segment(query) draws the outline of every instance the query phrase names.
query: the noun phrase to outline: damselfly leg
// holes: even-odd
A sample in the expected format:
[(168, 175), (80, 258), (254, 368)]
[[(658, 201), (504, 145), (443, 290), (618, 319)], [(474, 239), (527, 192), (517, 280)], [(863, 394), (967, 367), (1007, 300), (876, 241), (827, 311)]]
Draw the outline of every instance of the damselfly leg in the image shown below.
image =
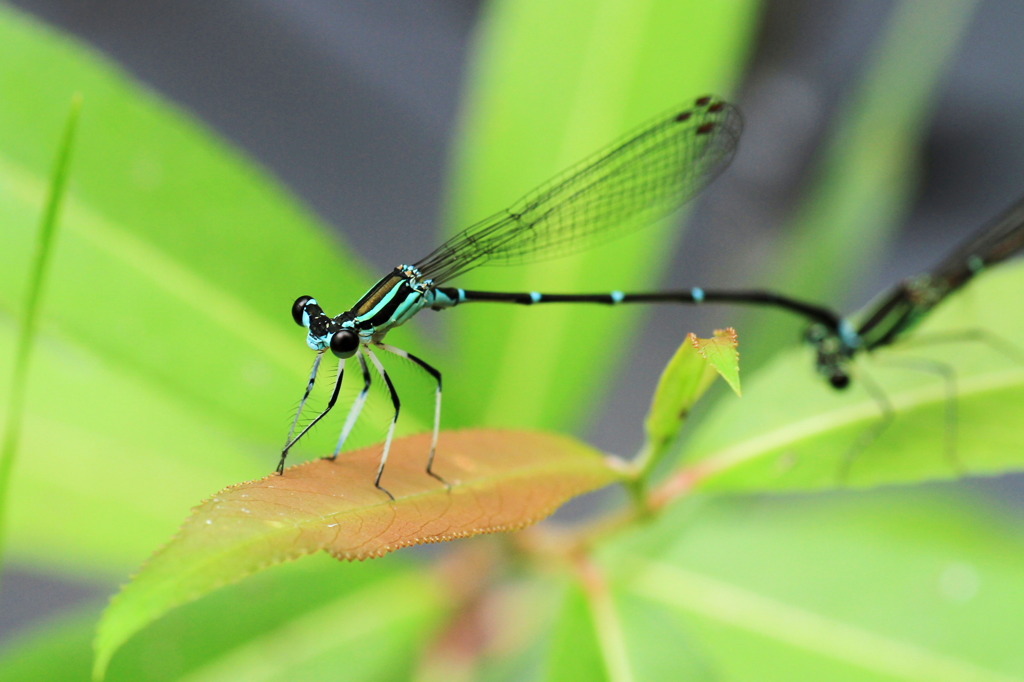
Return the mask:
[[(950, 468), (960, 476), (968, 471), (959, 455), (960, 445), (960, 396), (958, 373), (955, 365), (932, 358), (905, 355), (901, 353), (899, 357), (878, 358), (878, 363), (887, 366), (931, 375), (942, 381), (944, 386), (944, 420), (943, 451)], [(922, 334), (905, 339), (901, 344), (901, 350), (942, 345), (968, 343), (987, 347), (1018, 365), (1024, 365), (1024, 353), (1013, 343), (982, 329), (970, 329)], [(851, 466), (857, 455), (881, 437), (884, 432), (895, 420), (899, 410), (879, 384), (861, 370), (856, 376), (879, 407), (881, 415), (878, 424), (866, 431), (844, 457), (843, 471), (840, 476), (840, 485), (846, 484)]]
[(383, 365), (369, 346), (363, 346), (363, 350), (369, 357), (375, 368), (386, 383), (394, 409), (393, 417), (388, 430), (383, 448), (380, 462), (375, 479), (374, 485), (394, 500), (394, 496), (380, 484), (382, 476), (390, 451), (398, 418), (400, 413), (401, 401), (391, 379)]
[(944, 453), (949, 464), (958, 475), (962, 475), (966, 471), (957, 454), (958, 446), (958, 400), (957, 377), (955, 369), (946, 363), (924, 358), (902, 358), (889, 360), (890, 364), (909, 368), (938, 377), (943, 381), (945, 389), (944, 405), (945, 405)]
[[(337, 401), (342, 384), (344, 373), (344, 360), (339, 362), (336, 381), (331, 396), (327, 405), (310, 423), (305, 426), (299, 434), (289, 440), (283, 448), (279, 464), (276, 470), (277, 474), (283, 474), (285, 462), (290, 448), (324, 417), (329, 413)], [(322, 354), (318, 354), (306, 391), (295, 419), (296, 424), (300, 416), (302, 409), (314, 385)]]
[(410, 360), (418, 365), (436, 380), (434, 419), (431, 446), (426, 469), (426, 473), (443, 483), (450, 489), (451, 485), (432, 469), (436, 453), (439, 435), (442, 397), (442, 376), (440, 371), (422, 359), (408, 352), (388, 344), (378, 343), (378, 347), (391, 353)]
[(360, 365), (363, 378), (363, 387), (357, 397), (351, 405), (334, 452), (328, 459), (335, 460), (340, 453), (361, 413), (367, 398), (371, 384), (371, 378), (368, 366), (363, 353), (358, 351), (357, 355)]
[(310, 374), (305, 391), (299, 404), (286, 440), (285, 450), (294, 442), (293, 437), (302, 414), (308, 399), (314, 387), (319, 368), (323, 358), (323, 353), (318, 353), (315, 358)]
[[(958, 373), (953, 365), (936, 359), (901, 355), (881, 360), (885, 365), (904, 368), (920, 373), (926, 373), (941, 379), (945, 387), (945, 421), (943, 451), (950, 466), (957, 474), (965, 474), (966, 468), (958, 455), (959, 447), (959, 402)], [(969, 329), (921, 334), (902, 340), (901, 349), (920, 348), (942, 345), (968, 343), (987, 347), (1018, 365), (1024, 365), (1024, 354), (1014, 343), (982, 329)], [(870, 438), (862, 438), (859, 442), (863, 445), (854, 448), (848, 457), (851, 461), (853, 456), (879, 438), (894, 419), (896, 410), (877, 384), (865, 384), (878, 404), (883, 415), (881, 428), (870, 429)], [(867, 378), (860, 374), (862, 380)]]
[(879, 408), (879, 414), (878, 421), (858, 435), (857, 439), (843, 454), (838, 475), (838, 486), (845, 487), (848, 483), (853, 463), (857, 457), (861, 453), (873, 443), (878, 440), (895, 419), (895, 409), (889, 397), (879, 384), (864, 372), (860, 372), (858, 378), (862, 386)]

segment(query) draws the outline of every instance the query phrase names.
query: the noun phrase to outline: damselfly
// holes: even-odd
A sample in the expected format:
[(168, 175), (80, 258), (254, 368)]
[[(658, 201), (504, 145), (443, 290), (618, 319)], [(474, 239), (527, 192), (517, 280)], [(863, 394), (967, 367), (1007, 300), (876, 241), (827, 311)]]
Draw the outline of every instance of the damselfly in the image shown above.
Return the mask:
[[(401, 264), (375, 284), (351, 309), (333, 318), (325, 313), (316, 299), (304, 295), (295, 301), (292, 312), (295, 323), (308, 328), (307, 345), (318, 352), (277, 469), (282, 474), (288, 450), (334, 407), (340, 392), (346, 358), (357, 357), (364, 385), (350, 408), (332, 458), (337, 457), (364, 407), (371, 382), (370, 363), (387, 385), (394, 411), (382, 450), (374, 485), (393, 498), (381, 483), (400, 409), (399, 396), (374, 348), (409, 359), (433, 377), (436, 383), (433, 437), (425, 472), (444, 483), (433, 469), (440, 423), (442, 373), (419, 357), (382, 342), (388, 331), (402, 324), (424, 308), (439, 310), (479, 301), (525, 304), (580, 302), (609, 304), (664, 301), (693, 302), (715, 299), (716, 294), (696, 289), (688, 292), (641, 294), (614, 293), (580, 295), (475, 291), (440, 286), (453, 278), (483, 264), (512, 264), (565, 255), (639, 227), (678, 208), (718, 175), (731, 162), (742, 128), (742, 118), (734, 106), (708, 95), (655, 119), (559, 175), (503, 210), (461, 231), (414, 265)], [(296, 434), (299, 419), (314, 386), (326, 350), (340, 359), (336, 382), (325, 409)], [(829, 312), (794, 301), (797, 310), (814, 318), (817, 311), (832, 322)]]
[[(855, 356), (893, 343), (910, 331), (936, 307), (985, 269), (1024, 252), (1024, 196), (1016, 202), (969, 237), (933, 268), (902, 281), (882, 294), (868, 310), (859, 316), (863, 319), (858, 323), (825, 307), (770, 291), (741, 291), (707, 292), (699, 300), (693, 296), (693, 302), (733, 302), (783, 308), (801, 315), (811, 323), (804, 338), (815, 349), (817, 371), (836, 389), (846, 388), (850, 383), (849, 365)], [(647, 294), (645, 300), (680, 300), (677, 293)]]
[(1010, 258), (1024, 250), (1024, 196), (968, 238), (933, 268), (903, 281), (881, 295), (856, 324), (835, 314), (831, 320), (818, 317), (807, 330), (806, 339), (815, 348), (817, 369), (835, 388), (844, 388), (850, 383), (849, 364), (855, 355), (889, 345), (910, 331), (933, 309), (986, 268)]
[[(845, 389), (851, 382), (850, 366), (855, 356), (892, 344), (906, 335), (934, 309), (986, 268), (1010, 258), (1024, 250), (1024, 196), (969, 237), (933, 268), (904, 280), (885, 292), (855, 321), (818, 306), (770, 292), (761, 292), (760, 304), (768, 306), (782, 307), (800, 314), (811, 322), (804, 339), (814, 348), (816, 369), (835, 389)], [(893, 407), (883, 390), (867, 381), (865, 385), (881, 409), (881, 419), (876, 427), (869, 430), (845, 456), (840, 478), (845, 480), (854, 453), (881, 435), (893, 418)], [(955, 469), (960, 466), (955, 454), (956, 440), (956, 395), (951, 391), (947, 404), (947, 456)], [(948, 388), (955, 390), (953, 369), (932, 361), (921, 366), (945, 377)], [(998, 341), (986, 334), (979, 338)], [(1017, 356), (1016, 348), (1006, 354)]]

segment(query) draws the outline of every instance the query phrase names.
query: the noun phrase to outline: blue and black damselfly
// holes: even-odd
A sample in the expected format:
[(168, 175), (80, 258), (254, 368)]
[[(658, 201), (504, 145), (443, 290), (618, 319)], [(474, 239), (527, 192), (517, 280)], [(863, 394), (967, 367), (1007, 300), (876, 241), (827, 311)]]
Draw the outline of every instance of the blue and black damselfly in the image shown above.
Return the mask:
[[(374, 348), (409, 359), (433, 377), (436, 383), (433, 438), (425, 472), (444, 482), (433, 468), (440, 422), (441, 372), (417, 356), (382, 342), (388, 331), (402, 324), (424, 308), (439, 310), (481, 301), (526, 304), (577, 302), (612, 304), (668, 301), (693, 302), (717, 300), (754, 301), (762, 296), (779, 298), (762, 292), (717, 294), (696, 289), (687, 292), (636, 294), (617, 292), (589, 295), (487, 292), (440, 286), (455, 277), (484, 264), (513, 264), (565, 255), (640, 227), (677, 209), (719, 174), (731, 162), (742, 128), (742, 118), (734, 106), (708, 95), (656, 118), (539, 187), (509, 207), (461, 231), (414, 265), (401, 264), (375, 284), (351, 309), (333, 318), (324, 312), (316, 299), (304, 295), (295, 301), (292, 312), (295, 323), (308, 328), (307, 345), (318, 353), (277, 469), (282, 474), (288, 450), (333, 408), (340, 392), (346, 358), (357, 357), (364, 385), (348, 412), (332, 460), (341, 451), (366, 401), (371, 381), (370, 363), (386, 384), (394, 410), (374, 484), (390, 496), (380, 484), (401, 406), (398, 394)], [(296, 434), (299, 421), (327, 349), (340, 360), (336, 382), (325, 409)], [(816, 319), (816, 314), (831, 316), (813, 306), (792, 302), (798, 311)], [(787, 298), (774, 303), (787, 306)]]
[(937, 306), (985, 269), (1019, 254), (1024, 248), (1024, 196), (969, 237), (933, 268), (904, 280), (881, 295), (862, 315), (859, 324), (833, 314), (831, 320), (821, 317), (812, 321), (805, 338), (815, 348), (817, 369), (835, 388), (845, 388), (850, 382), (849, 365), (855, 355), (892, 344), (911, 330)]
[[(769, 307), (780, 307), (800, 315), (810, 322), (804, 337), (814, 350), (816, 370), (836, 389), (844, 389), (851, 384), (851, 364), (856, 356), (871, 352), (899, 341), (915, 328), (934, 309), (984, 270), (1024, 251), (1024, 196), (970, 236), (932, 268), (902, 281), (883, 293), (854, 321), (824, 307), (772, 292), (718, 292), (704, 297), (703, 301), (754, 303)], [(913, 365), (945, 377), (948, 386), (947, 455), (955, 469), (961, 467), (955, 455), (956, 405), (953, 368), (938, 363), (925, 361)], [(884, 391), (872, 383), (864, 383), (881, 409), (881, 421), (845, 455), (840, 478), (845, 480), (854, 453), (879, 436), (892, 420), (895, 411)], [(942, 335), (945, 340), (969, 338), (989, 342), (1005, 354), (1019, 360), (1020, 353), (986, 331), (965, 330), (953, 335)]]
[[(903, 338), (940, 304), (984, 270), (1024, 251), (1024, 196), (969, 237), (932, 268), (902, 281), (882, 294), (859, 317), (859, 322), (832, 313), (831, 321), (823, 316), (813, 320), (804, 338), (814, 349), (816, 370), (836, 389), (846, 388), (851, 382), (850, 365), (855, 357), (889, 345)], [(919, 359), (915, 366), (944, 378), (948, 387), (946, 455), (954, 470), (962, 467), (956, 455), (957, 405), (954, 370), (945, 364)], [(845, 480), (854, 453), (880, 435), (893, 420), (894, 409), (886, 393), (869, 381), (863, 383), (880, 407), (882, 420), (845, 455), (840, 477)], [(966, 330), (958, 334), (944, 336), (988, 341), (998, 350), (1019, 360), (1020, 353), (986, 331), (979, 333)]]

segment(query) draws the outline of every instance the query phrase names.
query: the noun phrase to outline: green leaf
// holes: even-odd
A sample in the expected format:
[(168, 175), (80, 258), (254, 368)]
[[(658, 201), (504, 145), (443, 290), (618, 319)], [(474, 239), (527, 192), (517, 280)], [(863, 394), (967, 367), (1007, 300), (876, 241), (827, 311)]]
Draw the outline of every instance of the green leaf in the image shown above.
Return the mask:
[(395, 441), (383, 482), (396, 498), (392, 500), (372, 485), (381, 453), (378, 446), (347, 454), (337, 461), (319, 460), (287, 469), (283, 476), (274, 475), (224, 490), (197, 508), (174, 539), (150, 560), (105, 612), (97, 637), (97, 667), (102, 671), (113, 652), (140, 627), (174, 607), (262, 569), (323, 550), (338, 558), (351, 560), (373, 558), (406, 546), (519, 529), (548, 516), (568, 499), (616, 480), (620, 476), (599, 453), (561, 436), (505, 431), (445, 432), (437, 447), (444, 457), (436, 469), (451, 485), (450, 490), (424, 472), (425, 457), (430, 447), (430, 434)]
[(737, 334), (734, 329), (716, 330), (712, 339), (699, 339), (691, 333), (691, 340), (698, 354), (709, 363), (712, 368), (726, 381), (737, 397), (741, 396), (739, 373), (739, 358)]
[(637, 680), (707, 680), (716, 679), (711, 672), (692, 651), (688, 636), (668, 609), (651, 605), (607, 583), (596, 565), (583, 568), (579, 589), (569, 589), (564, 601), (563, 610), (553, 632), (546, 680), (612, 680), (618, 682)]
[(637, 468), (644, 472), (651, 471), (665, 454), (665, 447), (676, 435), (693, 406), (711, 385), (717, 373), (723, 377), (738, 394), (739, 385), (737, 340), (735, 330), (717, 330), (712, 339), (701, 339), (691, 332), (679, 347), (662, 373), (645, 421), (646, 442), (638, 460)]
[(625, 643), (635, 680), (686, 680), (690, 682), (714, 682), (722, 679), (716, 672), (710, 658), (702, 648), (702, 644), (681, 621), (674, 610), (663, 604), (653, 602), (613, 585), (614, 600), (622, 626)]
[[(136, 636), (118, 653), (105, 678), (107, 682), (181, 680), (315, 680), (336, 677), (340, 660), (347, 680), (407, 679), (415, 668), (418, 655), (438, 626), (450, 615), (452, 599), (444, 582), (422, 566), (393, 557), (372, 563), (348, 565), (340, 572), (337, 562), (325, 557), (284, 566), (225, 589), (175, 611)], [(92, 663), (91, 642), (100, 607), (93, 605), (6, 643), (0, 654), (0, 680), (88, 680)]]
[(550, 649), (544, 679), (554, 682), (565, 680), (602, 680), (611, 679), (603, 662), (603, 656), (594, 619), (583, 590), (579, 585), (572, 585), (563, 598), (562, 609), (553, 627), (550, 640)]
[[(60, 240), (51, 271), (26, 405), (22, 451), (10, 497), (10, 550), (13, 556), (62, 568), (89, 566), (117, 573), (142, 560), (152, 547), (152, 537), (170, 533), (186, 509), (209, 490), (271, 470), (313, 359), (288, 311), (299, 294), (317, 293), (325, 304), (338, 309), (367, 288), (373, 278), (263, 171), (171, 106), (136, 85), (99, 56), (2, 5), (0, 17), (0, 222), (5, 227), (0, 257), (0, 356), (11, 357), (40, 212), (49, 181), (53, 144), (62, 127), (71, 93), (81, 92), (89, 106), (83, 111), (63, 210)], [(327, 427), (303, 443), (299, 454), (326, 453), (337, 432)], [(422, 426), (413, 400), (399, 427), (412, 431)], [(7, 408), (10, 376), (0, 372), (0, 407)], [(369, 428), (353, 444), (366, 444), (380, 435)], [(153, 481), (162, 482), (159, 496), (152, 493)], [(54, 499), (67, 506), (55, 513)]]
[(13, 370), (0, 449), (0, 564), (4, 553), (7, 524), (7, 506), (12, 471), (19, 449), (24, 418), (25, 398), (32, 355), (35, 349), (37, 328), (44, 288), (49, 272), (49, 265), (52, 260), (60, 214), (81, 106), (81, 97), (77, 95), (72, 98), (67, 121), (60, 141), (44, 207), (21, 319), (21, 327), (13, 357)]
[(833, 498), (815, 497), (732, 500), (695, 509), (681, 506), (605, 549), (600, 560), (612, 572), (615, 589), (676, 613), (677, 622), (699, 646), (699, 652), (680, 652), (677, 642), (667, 637), (651, 642), (648, 656), (677, 660), (678, 666), (692, 665), (694, 656), (722, 679), (848, 680), (853, 681), (1008, 682), (1024, 677), (1017, 635), (1024, 626), (1024, 595), (1017, 587), (1024, 564), (1024, 539), (1018, 527), (1000, 521), (980, 499), (953, 493), (945, 486), (924, 494), (898, 490)]

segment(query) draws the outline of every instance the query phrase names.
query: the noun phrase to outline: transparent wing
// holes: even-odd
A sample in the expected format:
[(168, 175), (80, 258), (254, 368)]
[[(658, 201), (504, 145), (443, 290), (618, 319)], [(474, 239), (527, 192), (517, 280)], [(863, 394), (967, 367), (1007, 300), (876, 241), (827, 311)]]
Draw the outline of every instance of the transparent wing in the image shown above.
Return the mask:
[(982, 228), (947, 257), (929, 273), (932, 278), (948, 281), (951, 290), (959, 287), (982, 269), (1000, 262), (1020, 253), (1024, 248), (1024, 196), (997, 217), (985, 224)]
[(415, 265), (424, 275), (439, 284), (483, 264), (514, 264), (566, 255), (631, 231), (677, 209), (715, 178), (732, 160), (742, 129), (742, 118), (735, 107), (714, 97), (701, 97), (688, 108), (677, 108), (655, 119), (550, 180), (508, 208), (459, 232)]
[(969, 237), (932, 269), (902, 282), (883, 294), (871, 308), (858, 330), (867, 348), (872, 348), (893, 342), (898, 336), (918, 323), (923, 316), (984, 269), (1016, 255), (1024, 251), (1024, 196), (1014, 204)]

